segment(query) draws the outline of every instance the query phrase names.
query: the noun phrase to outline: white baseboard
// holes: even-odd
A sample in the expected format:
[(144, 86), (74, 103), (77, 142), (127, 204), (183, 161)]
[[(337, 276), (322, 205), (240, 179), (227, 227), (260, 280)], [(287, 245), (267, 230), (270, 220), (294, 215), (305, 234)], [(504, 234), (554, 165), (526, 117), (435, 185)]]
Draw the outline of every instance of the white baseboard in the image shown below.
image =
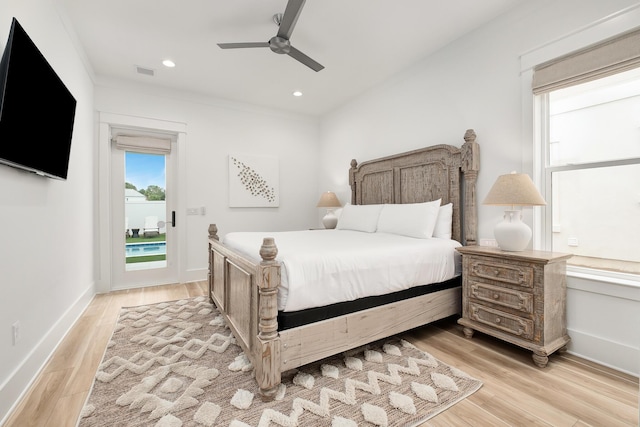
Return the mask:
[(11, 373), (6, 381), (0, 385), (0, 427), (4, 423), (28, 390), (60, 343), (92, 300), (95, 294), (93, 283), (86, 290), (67, 310), (63, 315), (48, 331), (17, 368)]
[(191, 269), (186, 271), (182, 281), (182, 283), (187, 283), (205, 280), (207, 280), (208, 274), (208, 268), (200, 268), (196, 269)]
[[(604, 338), (591, 335), (574, 330), (569, 329), (568, 333), (571, 338), (567, 350), (570, 353), (583, 358), (637, 377), (640, 377), (640, 350), (633, 347), (604, 339)], [(576, 351), (578, 348), (580, 352)]]

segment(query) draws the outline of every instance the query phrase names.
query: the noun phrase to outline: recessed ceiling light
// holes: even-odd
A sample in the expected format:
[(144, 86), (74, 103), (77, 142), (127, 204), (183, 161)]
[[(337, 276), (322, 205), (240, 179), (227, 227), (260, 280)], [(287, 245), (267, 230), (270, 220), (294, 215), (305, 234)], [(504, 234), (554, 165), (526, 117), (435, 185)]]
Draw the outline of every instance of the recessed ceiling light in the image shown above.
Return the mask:
[(299, 97), (303, 95), (301, 91), (294, 91), (293, 94), (294, 95), (292, 96)]
[(167, 59), (162, 62), (166, 67), (172, 68), (175, 67), (175, 63), (171, 60)]

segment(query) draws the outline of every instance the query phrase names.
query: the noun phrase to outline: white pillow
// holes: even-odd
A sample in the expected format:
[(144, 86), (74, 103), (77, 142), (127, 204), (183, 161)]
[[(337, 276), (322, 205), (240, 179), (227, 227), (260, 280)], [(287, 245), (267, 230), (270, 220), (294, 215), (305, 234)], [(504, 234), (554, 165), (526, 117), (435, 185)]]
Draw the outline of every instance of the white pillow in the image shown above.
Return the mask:
[(431, 238), (436, 222), (439, 210), (441, 199), (429, 202), (405, 204), (385, 204), (382, 210), (378, 221), (377, 232), (384, 232), (418, 238)]
[(356, 205), (346, 204), (342, 209), (336, 228), (337, 229), (351, 230), (369, 232), (375, 232), (377, 226), (379, 214), (382, 209), (383, 205), (379, 204), (365, 205)]
[(440, 206), (436, 223), (434, 229), (433, 233), (433, 237), (439, 238), (452, 239), (452, 223), (453, 207), (452, 203), (445, 204), (447, 205)]

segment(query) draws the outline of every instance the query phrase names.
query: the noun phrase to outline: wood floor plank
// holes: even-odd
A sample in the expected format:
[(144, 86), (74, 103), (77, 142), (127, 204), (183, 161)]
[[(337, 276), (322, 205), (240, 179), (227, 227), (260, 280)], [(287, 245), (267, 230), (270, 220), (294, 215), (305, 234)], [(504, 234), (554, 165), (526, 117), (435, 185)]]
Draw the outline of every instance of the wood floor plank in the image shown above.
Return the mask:
[(553, 425), (544, 420), (549, 418), (545, 416), (539, 417), (540, 413), (530, 413), (527, 407), (529, 405), (516, 404), (512, 401), (507, 401), (499, 396), (481, 405), (486, 412), (490, 413), (508, 425), (513, 426), (518, 425), (532, 427), (548, 427), (552, 426), (557, 427), (570, 427), (576, 423), (578, 418), (568, 417), (566, 423), (559, 423), (555, 417)]
[(85, 316), (102, 316), (106, 307), (108, 303), (109, 298), (107, 294), (99, 294), (94, 296), (92, 300), (85, 310), (83, 314)]
[(58, 400), (51, 414), (45, 424), (41, 425), (41, 427), (73, 427), (75, 424), (75, 419), (73, 424), (69, 424), (70, 418), (70, 414), (79, 414), (85, 404), (89, 391), (63, 396)]
[(47, 424), (49, 418), (57, 405), (62, 393), (63, 387), (67, 380), (70, 373), (71, 369), (67, 369), (44, 373), (37, 378), (34, 384), (16, 410), (3, 426), (6, 427), (41, 427)]
[(92, 339), (92, 333), (99, 317), (82, 315), (76, 322), (59, 345), (54, 354), (49, 360), (45, 368), (45, 372), (57, 371), (57, 370), (70, 368), (80, 363), (85, 351)]
[[(522, 370), (523, 375), (516, 371), (520, 367), (505, 359), (503, 364), (511, 368), (503, 379), (514, 389), (527, 388), (532, 396), (550, 406), (561, 409), (570, 415), (596, 425), (626, 425), (637, 420), (637, 409), (631, 406), (602, 394), (599, 389), (587, 390), (574, 382), (565, 382), (556, 375), (555, 365), (542, 369), (531, 365)], [(573, 409), (567, 410), (570, 405)], [(484, 357), (490, 357), (486, 353)]]
[[(439, 414), (427, 422), (429, 426), (468, 426), (475, 427), (480, 426), (503, 427), (510, 427), (511, 425), (506, 423), (491, 413), (487, 412), (479, 406), (470, 401), (469, 398), (458, 403), (454, 406)], [(450, 410), (455, 408), (455, 412)]]
[(559, 379), (570, 381), (581, 389), (588, 393), (597, 390), (599, 394), (609, 398), (632, 406), (638, 399), (638, 392), (637, 385), (629, 383), (625, 381), (621, 382), (620, 381), (612, 382), (612, 378), (607, 376), (601, 377), (598, 372), (594, 372), (583, 367), (579, 370), (574, 367), (569, 368), (563, 364), (555, 364), (553, 374)]
[[(567, 353), (552, 354), (548, 367), (541, 369), (533, 365), (530, 352), (482, 334), (475, 334), (472, 339), (465, 338), (454, 317), (416, 329), (405, 335), (405, 339), (447, 364), (454, 366), (483, 381), (483, 386), (469, 397), (423, 423), (422, 427), (530, 426), (579, 427), (622, 426), (638, 426), (638, 378)], [(157, 286), (96, 295), (52, 356), (50, 360), (3, 427), (47, 427), (74, 426), (91, 387), (95, 373), (122, 307), (127, 307), (206, 295), (208, 290), (206, 280), (192, 283)]]
[(187, 287), (189, 292), (189, 296), (192, 297), (202, 295), (208, 295), (208, 283), (205, 281), (197, 281), (199, 282), (195, 282), (189, 283)]
[[(494, 397), (498, 395), (505, 407), (515, 406), (525, 413), (536, 414), (537, 418), (553, 425), (571, 425), (577, 418), (531, 395), (531, 391), (525, 388), (514, 387), (504, 379), (509, 378), (509, 371), (502, 362), (496, 363), (492, 360), (488, 361), (486, 355), (478, 351), (480, 347), (473, 343), (467, 342), (462, 342), (449, 334), (441, 334), (432, 346), (421, 341), (415, 344), (420, 348), (425, 345), (424, 349), (439, 359), (449, 363), (452, 358), (459, 358), (454, 365), (471, 375), (482, 380), (484, 384), (481, 390), (491, 389), (493, 395), (490, 399), (486, 399), (487, 402), (495, 402)], [(468, 398), (481, 407), (486, 407), (486, 403), (476, 400), (483, 395), (477, 393)]]
[(69, 396), (84, 392), (87, 393), (91, 387), (98, 367), (103, 358), (106, 347), (112, 335), (112, 330), (106, 328), (102, 328), (92, 332), (92, 339), (88, 346), (85, 348), (81, 362), (75, 365), (65, 386), (63, 396)]
[(595, 362), (584, 359), (569, 353), (563, 352), (559, 356), (563, 361), (562, 366), (570, 370), (572, 367), (580, 369), (581, 368), (595, 377), (608, 379), (619, 380), (621, 385), (624, 387), (626, 385), (625, 389), (632, 390), (636, 389), (638, 378), (628, 373), (619, 371), (607, 366), (600, 365)]
[[(460, 336), (442, 331), (424, 331), (419, 329), (412, 334), (418, 339), (418, 346), (430, 352), (436, 357), (445, 360), (456, 360), (455, 366), (480, 379), (490, 378), (492, 382), (488, 385), (504, 396), (507, 404), (523, 404), (522, 391), (528, 395), (528, 411), (539, 416), (552, 425), (573, 425), (573, 421), (580, 419), (595, 425), (637, 425), (638, 417), (637, 378), (632, 388), (636, 391), (635, 398), (631, 400), (625, 398), (625, 393), (614, 394), (608, 397), (597, 390), (586, 390), (579, 377), (577, 384), (570, 376), (563, 379), (555, 375), (554, 366), (562, 362), (563, 358), (557, 358), (544, 369), (537, 368), (532, 363), (530, 358), (512, 354), (513, 350), (503, 344), (498, 352), (495, 342), (487, 346), (479, 343), (475, 336), (472, 340), (461, 341)], [(622, 382), (614, 377), (608, 377), (616, 383), (606, 387), (615, 390)], [(590, 368), (591, 375), (597, 375), (597, 369)], [(518, 348), (516, 352), (527, 353)], [(479, 358), (468, 361), (474, 356)], [(620, 397), (621, 403), (615, 397)]]

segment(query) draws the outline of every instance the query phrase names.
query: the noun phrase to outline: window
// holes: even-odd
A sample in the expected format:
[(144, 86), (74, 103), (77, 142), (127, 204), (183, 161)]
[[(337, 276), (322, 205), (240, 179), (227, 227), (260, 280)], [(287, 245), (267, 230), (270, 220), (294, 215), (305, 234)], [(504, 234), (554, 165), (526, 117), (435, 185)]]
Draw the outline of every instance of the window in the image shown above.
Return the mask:
[(543, 195), (548, 203), (545, 225), (547, 249), (575, 254), (568, 262), (572, 266), (640, 275), (640, 252), (637, 248), (640, 237), (640, 67), (593, 80), (584, 83), (574, 81), (567, 85), (538, 94), (539, 100), (545, 163)]

